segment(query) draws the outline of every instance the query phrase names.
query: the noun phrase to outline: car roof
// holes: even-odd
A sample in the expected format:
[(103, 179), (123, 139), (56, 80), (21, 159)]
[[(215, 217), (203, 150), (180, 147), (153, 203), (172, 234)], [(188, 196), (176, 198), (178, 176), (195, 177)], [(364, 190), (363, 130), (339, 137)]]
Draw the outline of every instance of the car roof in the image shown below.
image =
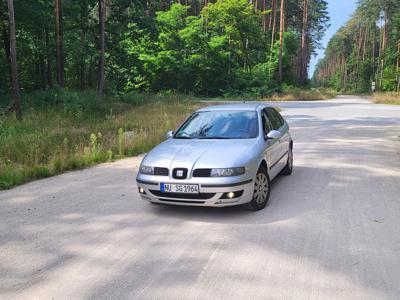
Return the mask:
[(269, 105), (264, 103), (236, 103), (234, 104), (230, 104), (214, 105), (206, 107), (196, 110), (199, 111), (229, 111), (257, 111), (262, 109), (266, 107), (273, 107)]

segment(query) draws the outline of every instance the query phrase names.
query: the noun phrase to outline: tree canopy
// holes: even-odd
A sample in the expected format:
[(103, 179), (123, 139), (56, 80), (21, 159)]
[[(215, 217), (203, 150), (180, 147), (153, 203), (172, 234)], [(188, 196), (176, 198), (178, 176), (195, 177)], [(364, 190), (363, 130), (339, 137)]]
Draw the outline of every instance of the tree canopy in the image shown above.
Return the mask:
[[(285, 0), (281, 15), (280, 0), (269, 1), (225, 0), (210, 1), (188, 0), (176, 3), (162, 0), (14, 0), (17, 57), (20, 88), (23, 93), (41, 89), (48, 89), (55, 86), (82, 90), (99, 88), (102, 77), (105, 93), (124, 93), (132, 91), (146, 91), (155, 92), (168, 90), (207, 96), (250, 93), (263, 94), (280, 89), (282, 84), (295, 85), (307, 85), (307, 80), (300, 80), (301, 75), (306, 78), (308, 63), (328, 25), (327, 4), (325, 0), (311, 0), (305, 1)], [(0, 50), (0, 95), (4, 99), (11, 93), (10, 36), (9, 12), (5, 0), (0, 0), (0, 34), (2, 46)], [(279, 57), (279, 46), (281, 42), (283, 47), (282, 58), (282, 82), (278, 81)], [(281, 41), (279, 35), (280, 15), (286, 20)], [(104, 20), (103, 33), (101, 27)]]
[(333, 87), (339, 90), (361, 92), (368, 92), (375, 86), (376, 90), (387, 91), (399, 91), (400, 85), (400, 0), (360, 0), (356, 11), (351, 18), (331, 39), (325, 52), (325, 57), (318, 64), (313, 78), (316, 84)]

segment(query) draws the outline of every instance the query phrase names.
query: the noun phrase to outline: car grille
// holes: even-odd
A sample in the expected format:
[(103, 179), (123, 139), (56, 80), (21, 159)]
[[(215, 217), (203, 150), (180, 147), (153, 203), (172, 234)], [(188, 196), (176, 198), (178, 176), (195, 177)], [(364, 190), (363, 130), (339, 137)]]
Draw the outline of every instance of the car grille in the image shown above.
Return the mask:
[(150, 191), (154, 196), (166, 198), (188, 199), (209, 199), (216, 195), (214, 194), (216, 193), (201, 193), (197, 194), (179, 193), (169, 193), (163, 192), (156, 190), (150, 190)]
[(167, 168), (159, 167), (155, 167), (154, 170), (154, 175), (163, 176), (168, 176), (169, 174), (169, 169)]
[(203, 204), (206, 202), (204, 201), (196, 201), (174, 200), (160, 198), (159, 200), (165, 202), (177, 203), (194, 204)]
[(210, 177), (211, 173), (211, 169), (195, 169), (193, 172), (193, 177)]
[(188, 170), (187, 168), (174, 168), (172, 172), (172, 177), (175, 179), (185, 179), (187, 178)]

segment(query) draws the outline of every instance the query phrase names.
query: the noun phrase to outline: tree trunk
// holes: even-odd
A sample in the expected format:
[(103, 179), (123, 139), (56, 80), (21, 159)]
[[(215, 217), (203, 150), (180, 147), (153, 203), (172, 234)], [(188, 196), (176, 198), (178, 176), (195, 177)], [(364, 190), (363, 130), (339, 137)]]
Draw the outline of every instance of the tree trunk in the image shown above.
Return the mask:
[(366, 43), (368, 39), (369, 35), (369, 27), (366, 27), (365, 30), (364, 38), (363, 42), (362, 51), (362, 61), (365, 62)]
[[(267, 21), (268, 23), (267, 18), (268, 20), (267, 15), (265, 12), (267, 9), (266, 0), (262, 0), (262, 10), (263, 14), (262, 19), (262, 29), (265, 33), (267, 30)], [(270, 14), (268, 14), (268, 15), (270, 19)]]
[(375, 50), (376, 44), (376, 40), (375, 33), (372, 29), (373, 34), (372, 32), (372, 66), (373, 74), (375, 74), (375, 56), (376, 48)]
[(16, 39), (14, 11), (13, 0), (7, 0), (8, 8), (9, 19), (10, 41), (10, 48), (11, 70), (12, 91), (14, 102), (14, 108), (16, 113), (16, 117), (18, 120), (22, 120), (21, 100), (20, 97), (18, 77), (18, 71), (16, 57)]
[(50, 48), (49, 35), (47, 27), (45, 27), (44, 31), (45, 35), (46, 51), (46, 73), (47, 83), (47, 87), (50, 88), (53, 86), (52, 77), (51, 67), (50, 52)]
[(378, 83), (380, 71), (381, 66), (382, 52), (382, 47), (383, 33), (383, 29), (380, 29), (379, 42), (379, 50), (377, 62), (377, 66), (375, 75), (375, 79), (377, 83)]
[[(271, 22), (272, 20), (272, 25), (271, 40), (270, 57), (270, 61), (272, 61), (273, 53), (275, 38), (276, 25), (277, 5), (277, 0), (272, 0), (272, 15), (270, 19)], [(269, 68), (268, 71), (268, 75), (270, 78), (271, 74), (271, 68)], [(271, 25), (268, 26), (271, 27)]]
[(8, 67), (9, 79), (11, 83), (12, 73), (11, 67), (10, 48), (10, 37), (9, 33), (5, 27), (3, 30), (2, 39), (3, 37), (4, 49), (5, 53), (8, 64)]
[(387, 9), (385, 5), (384, 10), (384, 23), (382, 40), (382, 44), (381, 61), (380, 73), (379, 84), (380, 88), (382, 89), (383, 74), (384, 70), (385, 56), (386, 45), (387, 35)]
[[(80, 27), (81, 43), (85, 43), (83, 42), (86, 41), (87, 28), (88, 26), (86, 22), (88, 22), (89, 17), (88, 6), (88, 1), (86, 0), (82, 0), (80, 3), (81, 7), (80, 18)], [(79, 73), (79, 86), (80, 90), (85, 90), (86, 88), (86, 79), (85, 75), (86, 69), (86, 57), (85, 53), (80, 52)]]
[(275, 22), (276, 12), (276, 0), (272, 0), (271, 7), (272, 12), (270, 14), (269, 22), (268, 26), (268, 30), (271, 30), (272, 28), (272, 22), (276, 23)]
[(89, 69), (87, 75), (87, 83), (89, 88), (93, 88), (94, 84), (93, 83), (93, 72), (94, 74), (93, 68), (94, 60), (93, 56), (90, 56), (89, 65)]
[(62, 32), (61, 21), (62, 17), (61, 6), (61, 0), (55, 0), (55, 27), (56, 49), (56, 75), (57, 83), (58, 83), (60, 87), (64, 87), (64, 62), (62, 46)]
[(396, 78), (397, 84), (396, 91), (399, 92), (400, 90), (400, 40), (398, 43), (397, 55), (396, 66)]
[(273, 50), (274, 44), (274, 40), (276, 28), (276, 24), (277, 4), (277, 0), (273, 0), (272, 7), (272, 13), (273, 15), (271, 19), (272, 19), (272, 25), (271, 42), (271, 51)]
[(284, 17), (285, 19), (284, 8), (284, 0), (281, 0), (280, 13), (280, 37), (279, 56), (279, 83), (282, 83), (282, 73), (283, 47), (283, 37), (285, 22)]
[(105, 54), (105, 28), (106, 8), (105, 4), (106, 6), (105, 0), (100, 0), (98, 1), (99, 11), (99, 33), (100, 37), (99, 48), (99, 54), (98, 75), (98, 85), (97, 92), (99, 96), (103, 96), (104, 94), (104, 76)]
[(345, 74), (346, 60), (344, 55), (342, 53), (341, 62), (341, 84), (340, 86), (342, 91), (344, 88), (344, 84)]
[(359, 29), (357, 41), (357, 59), (355, 77), (356, 75), (355, 82), (354, 80), (356, 88), (360, 87), (359, 86), (360, 80), (360, 65), (361, 59), (362, 43), (362, 39), (363, 35), (362, 28), (364, 28), (360, 25), (359, 24)]
[(303, 17), (302, 26), (301, 47), (300, 61), (299, 68), (299, 83), (300, 85), (304, 85), (305, 78), (306, 74), (306, 59), (307, 55), (306, 50), (307, 37), (308, 13), (308, 1), (304, 0), (303, 5)]
[(40, 75), (41, 87), (44, 91), (45, 90), (47, 86), (46, 81), (46, 70), (44, 57), (42, 53), (41, 54), (40, 52), (39, 57)]

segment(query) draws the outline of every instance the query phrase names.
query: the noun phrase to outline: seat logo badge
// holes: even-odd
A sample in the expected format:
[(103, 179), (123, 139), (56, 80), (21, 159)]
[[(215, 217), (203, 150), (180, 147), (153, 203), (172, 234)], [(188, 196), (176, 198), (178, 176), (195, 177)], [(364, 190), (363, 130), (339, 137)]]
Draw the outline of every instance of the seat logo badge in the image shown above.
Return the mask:
[(176, 175), (178, 177), (183, 177), (183, 170), (177, 170)]

